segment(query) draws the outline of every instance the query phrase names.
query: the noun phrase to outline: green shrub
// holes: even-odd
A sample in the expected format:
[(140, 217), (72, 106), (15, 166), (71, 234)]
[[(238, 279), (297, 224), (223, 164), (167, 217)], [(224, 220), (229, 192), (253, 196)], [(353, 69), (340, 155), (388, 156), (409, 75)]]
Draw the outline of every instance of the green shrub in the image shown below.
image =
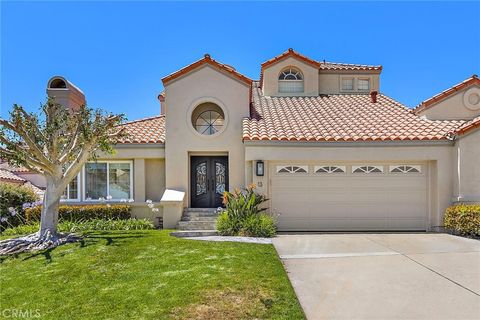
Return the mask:
[(271, 216), (264, 214), (257, 215), (253, 215), (248, 217), (244, 220), (241, 228), (239, 232), (239, 236), (254, 237), (273, 237), (276, 233), (276, 224), (274, 220)]
[(1, 232), (0, 233), (3, 236), (8, 236), (25, 235), (34, 233), (38, 231), (40, 226), (38, 222), (37, 223), (20, 225), (15, 227), (9, 228), (6, 229)]
[(480, 236), (480, 205), (476, 204), (459, 204), (447, 208), (444, 218), (444, 227), (452, 231), (461, 235), (476, 236)]
[[(96, 219), (122, 219), (122, 220), (131, 218), (131, 207), (128, 205), (110, 205), (100, 204), (98, 205), (61, 205), (59, 208), (59, 222), (66, 221), (82, 221)], [(39, 221), (41, 212), (41, 205), (36, 207), (26, 209), (26, 219), (27, 223), (34, 221)]]
[[(91, 220), (73, 222), (71, 221), (67, 221), (59, 223), (58, 228), (59, 232), (80, 232), (100, 230), (150, 230), (155, 228), (152, 222), (146, 219), (127, 219), (123, 220), (113, 219), (109, 219), (105, 220), (101, 219), (95, 219)], [(39, 222), (7, 229), (2, 232), (2, 236), (13, 236), (33, 233), (39, 230)]]
[(264, 237), (273, 237), (276, 232), (276, 222), (272, 217), (264, 213), (266, 209), (259, 206), (267, 200), (263, 195), (254, 192), (255, 186), (250, 186), (243, 192), (236, 189), (233, 193), (227, 192), (224, 193), (224, 202), (226, 209), (218, 216), (216, 223), (216, 227), (220, 235), (229, 236)]
[(25, 212), (23, 208), (23, 204), (37, 201), (37, 198), (34, 192), (29, 188), (24, 186), (20, 186), (4, 183), (0, 183), (0, 218), (1, 216), (0, 230), (8, 227), (16, 226), (23, 223), (25, 219)]
[(216, 228), (220, 235), (226, 236), (233, 235), (237, 235), (239, 232), (241, 228), (241, 224), (238, 219), (231, 218), (228, 214), (227, 211), (223, 211), (218, 217), (216, 221)]

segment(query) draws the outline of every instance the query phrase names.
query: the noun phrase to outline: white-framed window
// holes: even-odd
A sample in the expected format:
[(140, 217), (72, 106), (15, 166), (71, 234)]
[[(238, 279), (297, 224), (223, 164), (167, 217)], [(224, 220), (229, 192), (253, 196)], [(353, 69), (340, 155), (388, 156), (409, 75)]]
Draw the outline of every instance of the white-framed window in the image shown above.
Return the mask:
[(364, 166), (352, 166), (352, 173), (383, 173), (384, 168), (382, 167), (384, 166), (371, 165), (368, 165)]
[(324, 173), (328, 174), (335, 173), (345, 173), (346, 171), (346, 167), (344, 166), (315, 166), (314, 168), (314, 172), (317, 173)]
[(352, 78), (342, 78), (341, 81), (341, 90), (346, 91), (350, 91), (354, 90), (354, 79)]
[(67, 187), (61, 197), (61, 201), (80, 201), (80, 189), (79, 185), (80, 177), (80, 172), (67, 186)]
[(358, 79), (358, 90), (364, 91), (368, 91), (370, 88), (370, 80), (368, 79)]
[(278, 80), (278, 93), (299, 93), (304, 92), (304, 79), (302, 73), (298, 70), (294, 68), (287, 68), (282, 71), (279, 75)]
[(389, 172), (392, 173), (421, 173), (421, 165), (392, 165), (394, 166), (389, 166)]
[(286, 166), (277, 166), (277, 173), (291, 173), (289, 174), (298, 173), (308, 173), (308, 166), (304, 166), (288, 165)]
[(132, 161), (99, 161), (97, 162), (89, 162), (85, 164), (84, 169), (83, 189), (84, 191), (84, 200), (89, 201), (96, 201), (104, 199), (109, 200), (119, 200), (123, 199), (127, 200), (133, 198), (133, 176)]

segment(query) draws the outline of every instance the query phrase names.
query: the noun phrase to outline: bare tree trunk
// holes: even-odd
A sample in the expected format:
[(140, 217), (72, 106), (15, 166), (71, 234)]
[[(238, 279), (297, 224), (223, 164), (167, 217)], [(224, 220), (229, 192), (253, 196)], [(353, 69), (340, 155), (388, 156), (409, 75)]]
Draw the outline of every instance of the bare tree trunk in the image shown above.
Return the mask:
[(40, 231), (40, 235), (42, 235), (47, 231), (53, 234), (57, 234), (58, 215), (60, 199), (62, 191), (60, 191), (54, 179), (50, 177), (46, 177), (46, 191), (44, 195), (43, 203), (41, 212)]
[(24, 252), (49, 249), (67, 243), (78, 241), (82, 238), (74, 234), (57, 234), (58, 216), (60, 198), (63, 192), (64, 186), (60, 183), (61, 179), (56, 179), (46, 175), (47, 188), (44, 196), (41, 214), (40, 230), (36, 233), (21, 237), (0, 241), (0, 256), (3, 255), (16, 254)]

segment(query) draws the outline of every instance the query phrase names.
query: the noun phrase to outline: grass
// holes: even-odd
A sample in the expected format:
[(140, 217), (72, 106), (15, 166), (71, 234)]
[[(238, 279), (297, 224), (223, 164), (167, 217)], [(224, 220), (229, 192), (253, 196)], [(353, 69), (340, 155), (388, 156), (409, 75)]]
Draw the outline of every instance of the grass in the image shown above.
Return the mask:
[(198, 241), (174, 238), (168, 235), (168, 231), (108, 231), (88, 233), (83, 242), (67, 245), (35, 254), (23, 254), (16, 257), (2, 258), (0, 265), (0, 309), (38, 310), (42, 319), (253, 319), (304, 319), (304, 315), (281, 263), (272, 245)]

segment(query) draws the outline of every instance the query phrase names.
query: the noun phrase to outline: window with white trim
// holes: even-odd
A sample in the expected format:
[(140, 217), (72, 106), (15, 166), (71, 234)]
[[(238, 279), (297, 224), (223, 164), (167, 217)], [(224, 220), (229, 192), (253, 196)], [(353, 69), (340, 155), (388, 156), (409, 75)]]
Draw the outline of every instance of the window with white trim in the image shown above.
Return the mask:
[(295, 166), (291, 165), (293, 166), (277, 166), (277, 173), (291, 173), (289, 174), (298, 173), (308, 173), (308, 166)]
[(299, 93), (304, 92), (304, 81), (302, 73), (298, 70), (294, 68), (288, 68), (283, 70), (280, 74), (278, 78), (278, 93)]
[(354, 79), (352, 78), (342, 78), (341, 83), (341, 87), (343, 91), (352, 91), (354, 88)]
[(369, 165), (365, 166), (352, 166), (352, 173), (383, 173), (383, 166), (372, 166)]
[(419, 165), (397, 165), (395, 166), (390, 166), (389, 168), (389, 172), (392, 173), (420, 173), (421, 171), (421, 166)]
[(85, 164), (84, 170), (85, 174), (84, 179), (85, 200), (103, 200), (101, 199), (114, 200), (129, 199), (133, 197), (132, 173), (133, 173), (131, 161), (111, 161), (109, 162), (94, 162)]
[(345, 173), (346, 171), (346, 167), (344, 166), (315, 166), (314, 168), (314, 172), (317, 173), (325, 173), (329, 174), (334, 173)]
[(80, 200), (80, 196), (79, 181), (80, 174), (78, 174), (67, 186), (62, 196), (61, 197), (61, 201), (78, 201)]
[(370, 83), (369, 79), (358, 79), (358, 90), (364, 91), (368, 91), (370, 88)]

